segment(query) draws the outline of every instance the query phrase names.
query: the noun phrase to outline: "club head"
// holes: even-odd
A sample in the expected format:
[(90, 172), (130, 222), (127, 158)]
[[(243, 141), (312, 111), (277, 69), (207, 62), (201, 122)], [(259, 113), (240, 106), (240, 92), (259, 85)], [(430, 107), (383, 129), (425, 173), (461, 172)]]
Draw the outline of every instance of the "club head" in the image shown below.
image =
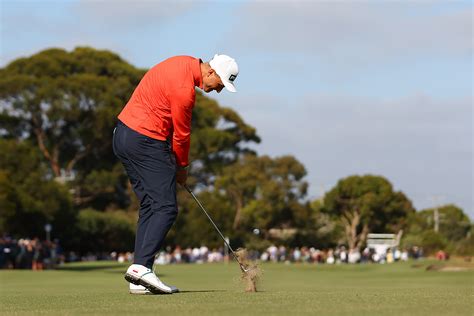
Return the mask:
[(242, 272), (246, 273), (250, 271), (256, 267), (251, 267), (247, 268), (246, 269), (244, 265), (239, 263), (240, 267), (242, 271)]

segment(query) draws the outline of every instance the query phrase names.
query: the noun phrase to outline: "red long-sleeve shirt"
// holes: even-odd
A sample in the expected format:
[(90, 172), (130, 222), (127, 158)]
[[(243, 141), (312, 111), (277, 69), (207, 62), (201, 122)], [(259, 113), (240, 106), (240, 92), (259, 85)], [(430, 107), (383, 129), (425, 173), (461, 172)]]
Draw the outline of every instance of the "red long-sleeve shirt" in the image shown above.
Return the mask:
[(189, 153), (192, 111), (195, 101), (195, 86), (202, 88), (202, 76), (200, 66), (201, 60), (188, 56), (176, 56), (168, 59), (154, 66), (145, 74), (126, 105), (121, 112), (118, 117), (124, 124), (141, 134), (160, 140), (168, 140), (172, 135), (172, 145), (178, 167), (186, 166), (189, 162), (188, 157)]

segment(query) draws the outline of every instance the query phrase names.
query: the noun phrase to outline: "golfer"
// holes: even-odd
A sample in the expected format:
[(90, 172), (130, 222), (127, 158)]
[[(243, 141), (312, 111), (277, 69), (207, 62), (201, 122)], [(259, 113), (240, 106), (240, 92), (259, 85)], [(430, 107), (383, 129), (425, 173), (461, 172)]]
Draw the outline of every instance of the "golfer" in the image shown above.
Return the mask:
[(225, 55), (215, 55), (211, 61), (203, 63), (201, 59), (188, 56), (172, 57), (156, 65), (146, 73), (118, 117), (119, 121), (114, 131), (113, 142), (114, 153), (122, 162), (140, 205), (134, 252), (134, 261), (125, 274), (125, 279), (130, 282), (130, 294), (171, 293), (178, 292), (178, 288), (162, 283), (152, 270), (155, 255), (159, 250), (166, 235), (177, 217), (176, 182), (182, 185), (186, 183), (188, 170), (192, 111), (195, 101), (195, 86), (208, 93), (214, 90), (219, 93), (224, 87), (231, 92), (236, 92), (234, 81), (238, 74), (238, 66), (234, 59)]

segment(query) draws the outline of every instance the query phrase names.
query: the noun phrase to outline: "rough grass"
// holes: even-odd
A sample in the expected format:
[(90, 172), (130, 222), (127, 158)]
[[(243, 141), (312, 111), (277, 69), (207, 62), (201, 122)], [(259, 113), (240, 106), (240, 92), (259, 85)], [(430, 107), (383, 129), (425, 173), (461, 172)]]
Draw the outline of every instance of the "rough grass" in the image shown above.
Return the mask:
[(404, 315), (473, 315), (474, 274), (473, 270), (456, 272), (427, 271), (426, 267), (434, 262), (375, 265), (340, 266), (267, 264), (261, 266), (264, 271), (264, 278), (257, 293), (246, 293), (239, 279), (240, 271), (237, 264), (174, 265), (159, 267), (158, 272), (164, 281), (179, 287), (183, 293), (168, 295), (129, 295), (127, 284), (123, 277), (126, 265), (109, 262), (69, 264), (61, 271), (0, 271), (0, 310), (2, 315), (43, 314), (52, 315), (56, 314), (69, 315), (86, 314), (90, 315), (119, 314), (212, 315)]

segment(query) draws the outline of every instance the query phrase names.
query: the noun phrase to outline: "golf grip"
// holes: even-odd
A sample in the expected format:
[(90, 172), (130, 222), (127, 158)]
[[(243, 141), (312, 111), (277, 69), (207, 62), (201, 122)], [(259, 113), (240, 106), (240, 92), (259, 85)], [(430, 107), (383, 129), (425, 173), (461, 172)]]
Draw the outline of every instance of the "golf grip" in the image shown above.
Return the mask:
[(185, 184), (184, 187), (191, 195), (196, 202), (200, 207), (208, 218), (215, 228), (224, 241), (227, 246), (231, 251), (233, 255), (239, 263), (240, 264), (239, 260), (238, 260), (236, 255), (234, 251), (221, 232), (217, 226), (207, 212), (203, 206), (200, 202), (196, 197), (189, 187)]

